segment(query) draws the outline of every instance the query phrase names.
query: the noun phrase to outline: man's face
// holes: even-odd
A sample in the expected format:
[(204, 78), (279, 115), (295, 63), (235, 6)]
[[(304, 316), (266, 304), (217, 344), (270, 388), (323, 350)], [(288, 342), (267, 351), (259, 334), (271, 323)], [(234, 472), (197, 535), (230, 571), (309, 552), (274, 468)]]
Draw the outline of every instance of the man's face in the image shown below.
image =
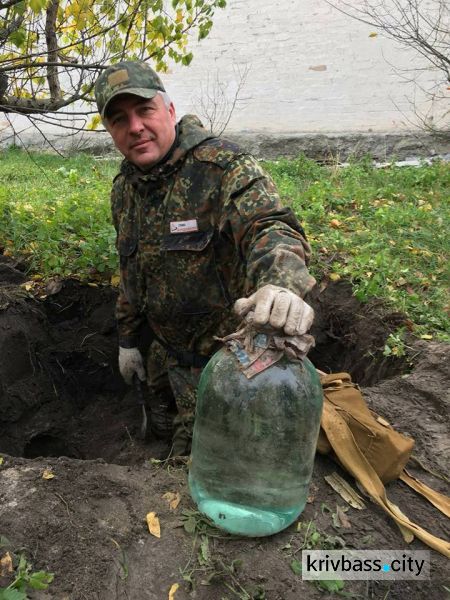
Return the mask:
[(107, 109), (105, 119), (105, 125), (119, 151), (131, 162), (143, 170), (156, 164), (167, 154), (175, 139), (175, 128), (176, 120), (175, 109), (172, 103), (167, 107), (162, 96), (158, 93), (153, 99), (146, 99), (130, 94), (123, 94), (113, 99)]

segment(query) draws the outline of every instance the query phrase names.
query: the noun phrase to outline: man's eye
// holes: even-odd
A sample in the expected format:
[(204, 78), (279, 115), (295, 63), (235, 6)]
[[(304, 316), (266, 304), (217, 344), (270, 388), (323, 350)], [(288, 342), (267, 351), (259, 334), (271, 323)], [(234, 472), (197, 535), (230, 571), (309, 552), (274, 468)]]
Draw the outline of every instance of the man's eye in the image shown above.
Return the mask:
[(112, 118), (112, 125), (119, 125), (124, 123), (125, 121), (125, 116), (123, 115), (117, 115)]

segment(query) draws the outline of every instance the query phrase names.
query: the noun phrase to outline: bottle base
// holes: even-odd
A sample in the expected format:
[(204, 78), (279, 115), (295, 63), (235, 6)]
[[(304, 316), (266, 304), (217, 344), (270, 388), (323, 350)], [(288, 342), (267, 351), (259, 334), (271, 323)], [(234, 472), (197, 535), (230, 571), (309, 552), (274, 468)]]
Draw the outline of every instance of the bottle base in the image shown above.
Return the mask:
[(268, 509), (260, 509), (209, 498), (198, 501), (198, 507), (201, 512), (205, 514), (220, 528), (230, 533), (243, 536), (254, 537), (270, 536), (279, 532), (287, 527), (297, 518), (301, 511), (298, 507), (288, 511), (276, 511)]

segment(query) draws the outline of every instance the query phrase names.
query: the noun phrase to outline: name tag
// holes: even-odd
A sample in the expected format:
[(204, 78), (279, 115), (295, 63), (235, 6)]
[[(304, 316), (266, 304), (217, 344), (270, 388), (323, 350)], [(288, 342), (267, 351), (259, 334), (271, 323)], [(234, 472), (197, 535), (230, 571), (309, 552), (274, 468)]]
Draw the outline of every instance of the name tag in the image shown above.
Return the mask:
[(198, 231), (198, 224), (196, 219), (191, 219), (191, 220), (172, 222), (170, 222), (170, 233), (174, 234), (181, 233), (185, 233), (194, 232)]

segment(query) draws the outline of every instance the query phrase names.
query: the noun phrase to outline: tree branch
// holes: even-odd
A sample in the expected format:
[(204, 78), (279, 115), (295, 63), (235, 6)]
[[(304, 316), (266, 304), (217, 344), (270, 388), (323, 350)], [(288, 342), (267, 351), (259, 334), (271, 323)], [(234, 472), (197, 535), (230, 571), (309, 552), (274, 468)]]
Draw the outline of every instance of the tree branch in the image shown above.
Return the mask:
[(48, 52), (47, 79), (49, 87), (50, 97), (52, 100), (57, 101), (61, 96), (61, 91), (57, 66), (51, 64), (52, 62), (56, 62), (58, 58), (58, 44), (56, 34), (56, 21), (59, 4), (59, 0), (50, 0), (46, 13), (45, 33)]

